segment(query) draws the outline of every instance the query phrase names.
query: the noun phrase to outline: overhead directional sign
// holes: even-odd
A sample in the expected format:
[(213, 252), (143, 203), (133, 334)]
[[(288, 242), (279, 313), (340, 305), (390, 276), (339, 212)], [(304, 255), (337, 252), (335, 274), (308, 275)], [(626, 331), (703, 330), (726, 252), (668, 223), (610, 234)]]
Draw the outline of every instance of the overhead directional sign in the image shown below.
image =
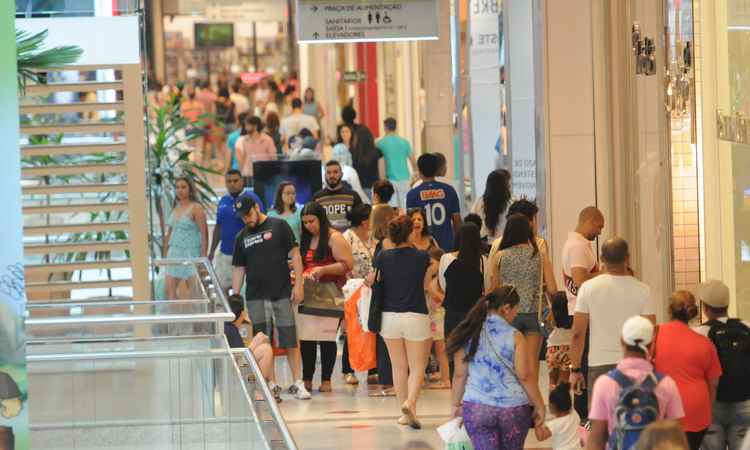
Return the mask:
[(438, 15), (438, 6), (439, 0), (297, 0), (297, 13), (298, 43), (365, 42), (411, 40), (433, 40), (439, 38)]

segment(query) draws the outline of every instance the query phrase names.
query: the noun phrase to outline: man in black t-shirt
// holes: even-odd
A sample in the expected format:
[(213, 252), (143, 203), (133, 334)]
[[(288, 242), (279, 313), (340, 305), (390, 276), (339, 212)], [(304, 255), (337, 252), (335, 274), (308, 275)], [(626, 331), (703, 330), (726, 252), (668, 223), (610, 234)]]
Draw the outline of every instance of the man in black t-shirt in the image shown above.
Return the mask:
[[(232, 261), (233, 269), (232, 287), (234, 292), (238, 292), (245, 279), (245, 298), (249, 317), (253, 324), (253, 336), (262, 331), (269, 336), (273, 335), (274, 324), (278, 334), (278, 347), (287, 350), (287, 357), (295, 382), (288, 391), (298, 399), (309, 399), (310, 395), (301, 379), (300, 366), (300, 356), (292, 304), (297, 304), (304, 299), (303, 283), (299, 282), (292, 289), (287, 256), (291, 255), (296, 280), (302, 280), (303, 266), (297, 241), (290, 226), (282, 219), (267, 217), (260, 209), (253, 199), (247, 196), (240, 196), (235, 203), (235, 210), (246, 225), (236, 237)], [(272, 317), (267, 317), (267, 313), (272, 313)]]
[(342, 181), (343, 172), (339, 161), (331, 160), (326, 164), (325, 175), (327, 187), (314, 194), (313, 200), (322, 206), (326, 210), (326, 214), (332, 227), (338, 231), (343, 232), (350, 228), (351, 224), (347, 217), (347, 213), (355, 206), (362, 204), (362, 200), (358, 194), (348, 187)]

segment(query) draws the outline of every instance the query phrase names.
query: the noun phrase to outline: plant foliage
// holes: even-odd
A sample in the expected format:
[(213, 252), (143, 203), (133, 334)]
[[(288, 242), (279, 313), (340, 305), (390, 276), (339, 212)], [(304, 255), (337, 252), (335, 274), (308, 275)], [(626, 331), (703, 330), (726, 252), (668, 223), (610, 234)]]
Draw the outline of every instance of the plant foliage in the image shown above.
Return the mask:
[(60, 67), (76, 62), (84, 51), (79, 46), (63, 46), (44, 49), (44, 42), (49, 34), (47, 30), (34, 34), (26, 31), (16, 29), (17, 73), (18, 87), (21, 93), (25, 92), (26, 85), (30, 82), (42, 84), (46, 83), (46, 75), (38, 71), (41, 69), (46, 69)]
[[(181, 114), (180, 105), (172, 101), (167, 101), (164, 105), (153, 108), (149, 123), (151, 180), (150, 184), (152, 203), (155, 210), (161, 236), (166, 236), (166, 221), (175, 201), (175, 183), (178, 178), (185, 177), (191, 180), (194, 187), (197, 201), (208, 211), (212, 211), (212, 204), (217, 196), (207, 178), (207, 174), (219, 174), (215, 170), (198, 164), (191, 159), (193, 143), (203, 135), (203, 130), (208, 119), (208, 115), (201, 116), (199, 122), (193, 123)], [(162, 244), (160, 239), (153, 239), (160, 248)]]

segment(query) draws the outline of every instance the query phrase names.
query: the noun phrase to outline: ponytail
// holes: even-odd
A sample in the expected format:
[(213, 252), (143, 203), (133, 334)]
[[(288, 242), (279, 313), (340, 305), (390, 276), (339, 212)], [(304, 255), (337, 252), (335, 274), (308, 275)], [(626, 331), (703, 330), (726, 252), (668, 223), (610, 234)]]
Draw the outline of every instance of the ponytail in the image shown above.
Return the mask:
[(449, 336), (446, 351), (449, 358), (453, 358), (455, 354), (469, 344), (469, 348), (464, 359), (466, 361), (471, 361), (478, 350), (479, 338), (490, 309), (496, 310), (504, 305), (515, 306), (521, 301), (514, 286), (503, 286), (498, 288), (479, 300), (469, 312), (466, 317), (454, 330)]

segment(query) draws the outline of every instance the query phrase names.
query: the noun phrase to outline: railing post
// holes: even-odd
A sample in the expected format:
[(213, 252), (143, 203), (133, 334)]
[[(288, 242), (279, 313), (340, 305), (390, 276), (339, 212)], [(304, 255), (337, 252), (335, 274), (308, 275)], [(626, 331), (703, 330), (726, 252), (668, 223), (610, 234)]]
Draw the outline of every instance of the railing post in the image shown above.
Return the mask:
[(127, 64), (122, 66), (123, 92), (124, 101), (128, 191), (129, 236), (132, 267), (132, 287), (134, 300), (151, 300), (151, 292), (149, 280), (149, 251), (147, 188), (146, 171), (146, 155), (143, 89), (141, 68), (139, 64)]

